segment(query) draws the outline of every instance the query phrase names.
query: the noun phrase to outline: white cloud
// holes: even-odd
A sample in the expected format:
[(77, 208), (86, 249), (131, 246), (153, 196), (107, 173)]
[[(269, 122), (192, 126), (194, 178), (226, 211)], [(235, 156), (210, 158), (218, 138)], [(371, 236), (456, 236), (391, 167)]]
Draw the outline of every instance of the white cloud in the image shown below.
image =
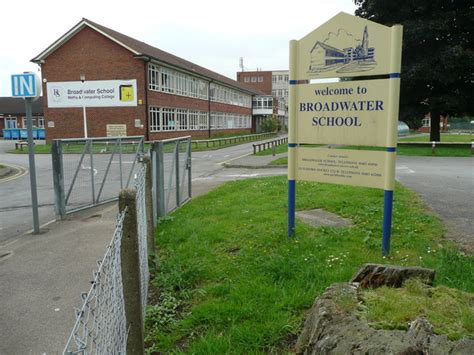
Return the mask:
[(245, 66), (250, 70), (258, 68), (265, 70), (284, 69), (288, 67), (288, 42), (292, 39), (299, 39), (341, 11), (353, 14), (355, 7), (352, 0), (299, 0), (284, 2), (244, 0), (233, 2), (204, 0), (198, 1), (145, 1), (135, 2), (120, 0), (100, 0), (60, 1), (52, 0), (36, 1), (30, 0), (18, 1), (4, 0), (2, 4), (2, 34), (0, 38), (0, 96), (10, 96), (10, 75), (38, 68), (29, 61), (64, 34), (84, 17), (129, 36), (145, 42), (234, 79), (239, 68), (239, 57), (243, 57)]

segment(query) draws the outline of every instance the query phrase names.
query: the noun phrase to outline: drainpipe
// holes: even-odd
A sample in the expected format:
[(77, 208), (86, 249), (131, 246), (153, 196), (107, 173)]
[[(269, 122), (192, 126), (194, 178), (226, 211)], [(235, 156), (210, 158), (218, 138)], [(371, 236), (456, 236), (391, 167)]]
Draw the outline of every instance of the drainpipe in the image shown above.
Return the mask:
[(209, 116), (208, 123), (208, 137), (210, 140), (211, 136), (211, 93), (210, 86), (213, 81), (214, 80), (210, 80), (208, 86), (208, 112)]
[(145, 63), (144, 67), (145, 75), (145, 96), (144, 100), (145, 108), (145, 140), (148, 141), (150, 140), (149, 135), (149, 118), (148, 97), (148, 84), (149, 86), (148, 77), (148, 63), (150, 62), (150, 58), (149, 57), (145, 59), (144, 58)]

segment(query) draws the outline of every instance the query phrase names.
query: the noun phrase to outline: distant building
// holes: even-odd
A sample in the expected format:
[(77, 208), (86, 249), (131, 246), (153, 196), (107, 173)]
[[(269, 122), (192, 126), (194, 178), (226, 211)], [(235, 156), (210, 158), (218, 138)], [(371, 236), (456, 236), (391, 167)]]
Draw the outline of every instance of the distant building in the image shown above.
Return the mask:
[[(0, 97), (0, 136), (3, 136), (3, 129), (27, 129), (25, 107), (25, 103), (22, 98), (4, 97)], [(44, 128), (45, 124), (43, 112), (43, 97), (41, 97), (36, 101), (32, 103), (32, 112), (33, 126), (39, 128)]]
[[(419, 129), (419, 132), (428, 133), (430, 133), (431, 129), (431, 114), (429, 111), (424, 117), (422, 120), (422, 125)], [(448, 119), (448, 115), (442, 115), (441, 113), (440, 118), (440, 131), (443, 132), (447, 132), (449, 129)]]
[(289, 74), (289, 70), (280, 70), (276, 71), (251, 71), (237, 72), (237, 81), (249, 85), (267, 95), (257, 95), (253, 97), (252, 104), (253, 125), (256, 132), (259, 132), (261, 123), (265, 118), (273, 116), (279, 119), (282, 126), (287, 127), (288, 117), (288, 96)]

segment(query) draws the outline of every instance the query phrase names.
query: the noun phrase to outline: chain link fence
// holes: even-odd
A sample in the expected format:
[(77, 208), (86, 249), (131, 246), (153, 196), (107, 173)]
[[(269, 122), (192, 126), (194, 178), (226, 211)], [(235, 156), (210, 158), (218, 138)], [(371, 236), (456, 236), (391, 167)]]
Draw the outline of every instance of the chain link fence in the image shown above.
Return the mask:
[(113, 237), (102, 260), (98, 261), (99, 267), (94, 276), (89, 292), (82, 294), (83, 304), (81, 308), (76, 310), (76, 321), (66, 345), (63, 354), (126, 354), (127, 330), (122, 283), (121, 258), (120, 254), (124, 219), (128, 210), (125, 210), (119, 213)]
[[(147, 227), (147, 219), (146, 194), (151, 192), (146, 190), (146, 165), (142, 164), (135, 176), (135, 189), (133, 196), (136, 208), (134, 212), (125, 207), (118, 215), (114, 234), (103, 258), (98, 262), (99, 268), (94, 274), (92, 285), (88, 293), (82, 294), (83, 303), (81, 308), (75, 311), (76, 321), (66, 345), (63, 354), (126, 354), (128, 345), (127, 341), (129, 335), (138, 333), (129, 327), (138, 327), (140, 335), (143, 327), (148, 294), (149, 275), (147, 242), (150, 237)], [(124, 231), (131, 226), (135, 229), (132, 233), (136, 243), (139, 261), (134, 263), (133, 258), (129, 258), (129, 250), (124, 253), (123, 246)], [(134, 297), (127, 298), (126, 284), (121, 270), (133, 270), (139, 280), (139, 287)], [(137, 323), (128, 319), (128, 309), (137, 309), (141, 309), (141, 321)], [(126, 249), (131, 247), (128, 243)]]

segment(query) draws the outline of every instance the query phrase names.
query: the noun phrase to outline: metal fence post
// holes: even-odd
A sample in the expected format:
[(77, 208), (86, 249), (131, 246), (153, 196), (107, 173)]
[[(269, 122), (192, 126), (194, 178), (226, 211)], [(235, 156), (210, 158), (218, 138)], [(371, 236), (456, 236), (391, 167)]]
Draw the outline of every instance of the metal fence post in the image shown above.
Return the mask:
[(192, 153), (191, 138), (192, 137), (188, 138), (188, 150), (187, 154), (188, 158), (187, 159), (188, 179), (188, 197), (191, 198), (192, 196), (192, 159), (191, 155)]
[(165, 191), (164, 184), (165, 186), (164, 171), (164, 147), (163, 142), (154, 142), (154, 149), (156, 157), (156, 164), (155, 168), (156, 174), (156, 180), (155, 191), (157, 207), (157, 218), (166, 216), (165, 201)]
[(175, 162), (176, 162), (175, 166), (176, 190), (176, 203), (179, 208), (181, 205), (180, 188), (179, 169), (179, 150), (180, 142), (179, 140), (175, 142)]
[(52, 149), (52, 158), (53, 176), (53, 180), (55, 195), (55, 209), (56, 215), (60, 217), (60, 219), (64, 219), (66, 215), (65, 199), (64, 182), (64, 172), (62, 154), (62, 148), (60, 140), (53, 140)]
[(92, 205), (94, 205), (95, 201), (95, 182), (94, 173), (93, 154), (93, 144), (92, 140), (89, 140), (89, 147), (90, 161), (91, 179), (91, 183), (92, 201)]
[(152, 177), (151, 162), (150, 157), (144, 155), (143, 159), (143, 163), (146, 168), (145, 183), (145, 200), (147, 220), (147, 247), (149, 256), (154, 257), (155, 253), (153, 214), (152, 191)]
[(126, 208), (128, 208), (123, 224), (123, 234), (121, 246), (121, 261), (123, 288), (123, 292), (127, 325), (129, 331), (126, 350), (128, 354), (144, 354), (144, 329), (143, 308), (141, 308), (146, 306), (141, 304), (140, 265), (137, 213), (136, 196), (135, 189), (125, 189), (120, 192), (119, 199), (119, 210), (122, 211)]

